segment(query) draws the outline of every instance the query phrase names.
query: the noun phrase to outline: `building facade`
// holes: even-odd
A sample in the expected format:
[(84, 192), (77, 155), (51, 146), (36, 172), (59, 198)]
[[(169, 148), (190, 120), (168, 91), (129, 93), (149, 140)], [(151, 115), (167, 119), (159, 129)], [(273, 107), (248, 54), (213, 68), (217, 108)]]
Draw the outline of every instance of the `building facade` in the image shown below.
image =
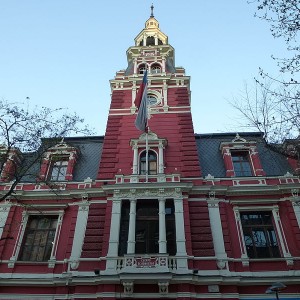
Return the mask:
[[(286, 287), (280, 295), (280, 299), (300, 299), (300, 182), (296, 162), (283, 156), (266, 146), (261, 133), (194, 134), (191, 112), (190, 78), (182, 67), (176, 67), (174, 49), (168, 42), (168, 37), (160, 29), (152, 12), (143, 29), (135, 39), (135, 45), (127, 49), (128, 68), (118, 72), (110, 82), (112, 94), (105, 136), (66, 138), (46, 151), (41, 162), (36, 168), (36, 176), (29, 176), (15, 186), (13, 194), (0, 204), (0, 299), (167, 299), (274, 299), (276, 295), (264, 293), (273, 283), (282, 282)], [(149, 129), (147, 133), (138, 131), (134, 126), (137, 110), (134, 101), (146, 68), (148, 72)], [(3, 196), (14, 185), (10, 162), (6, 161), (3, 168), (0, 191)], [(9, 159), (22, 163), (21, 154), (15, 149)]]

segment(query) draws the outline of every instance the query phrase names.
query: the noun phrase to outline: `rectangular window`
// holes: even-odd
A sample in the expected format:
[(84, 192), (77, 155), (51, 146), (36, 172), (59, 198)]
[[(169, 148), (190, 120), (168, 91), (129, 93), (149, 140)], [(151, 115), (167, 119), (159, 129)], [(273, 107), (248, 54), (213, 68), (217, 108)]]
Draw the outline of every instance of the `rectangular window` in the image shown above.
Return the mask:
[(58, 220), (58, 216), (33, 215), (29, 216), (29, 217), (24, 236), (20, 254), (19, 260), (24, 261), (46, 261), (50, 259), (52, 249)]
[(248, 257), (251, 258), (266, 258), (281, 257), (280, 252), (276, 235), (273, 225), (272, 220), (272, 212), (244, 212), (240, 214), (245, 243)]
[[(137, 254), (155, 254), (159, 253), (159, 205), (158, 200), (137, 200), (136, 211), (135, 252)], [(167, 246), (167, 253), (170, 255), (176, 255), (176, 241), (174, 200), (170, 200), (166, 200), (165, 211), (165, 218)], [(123, 199), (122, 204), (119, 243), (119, 257), (127, 253), (127, 245), (129, 225), (130, 205), (129, 201)]]
[(235, 174), (235, 176), (253, 176), (249, 158), (249, 153), (246, 151), (232, 151), (231, 154), (233, 166)]
[(136, 217), (136, 242), (135, 253), (140, 254), (145, 254), (158, 253), (159, 251), (158, 241), (159, 237), (159, 214), (158, 201), (142, 200), (138, 200), (137, 204)]
[(51, 181), (64, 181), (66, 176), (67, 171), (68, 161), (66, 160), (57, 160), (52, 162), (51, 167), (49, 179)]

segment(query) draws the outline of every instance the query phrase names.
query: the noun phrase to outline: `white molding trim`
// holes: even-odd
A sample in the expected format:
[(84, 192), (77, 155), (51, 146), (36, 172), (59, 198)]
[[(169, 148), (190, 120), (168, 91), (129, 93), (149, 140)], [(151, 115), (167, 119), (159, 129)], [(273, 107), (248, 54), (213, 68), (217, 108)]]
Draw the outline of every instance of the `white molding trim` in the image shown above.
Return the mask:
[(78, 205), (78, 210), (75, 229), (72, 247), (71, 256), (70, 255), (71, 267), (73, 269), (77, 269), (79, 265), (79, 259), (81, 255), (86, 229), (89, 211), (89, 208), (90, 204), (87, 200), (87, 196), (85, 199), (83, 196), (83, 201), (79, 203), (77, 203)]
[(25, 232), (29, 216), (32, 215), (38, 215), (42, 214), (49, 215), (57, 215), (58, 217), (58, 221), (52, 248), (50, 258), (48, 261), (48, 267), (50, 268), (54, 268), (56, 260), (56, 255), (61, 229), (63, 216), (64, 214), (64, 210), (54, 211), (49, 211), (45, 210), (41, 211), (32, 211), (28, 210), (30, 211), (23, 211), (22, 215), (22, 219), (17, 237), (15, 243), (14, 250), (13, 248), (13, 253), (8, 263), (8, 267), (10, 268), (14, 268), (16, 262), (17, 262), (21, 247)]

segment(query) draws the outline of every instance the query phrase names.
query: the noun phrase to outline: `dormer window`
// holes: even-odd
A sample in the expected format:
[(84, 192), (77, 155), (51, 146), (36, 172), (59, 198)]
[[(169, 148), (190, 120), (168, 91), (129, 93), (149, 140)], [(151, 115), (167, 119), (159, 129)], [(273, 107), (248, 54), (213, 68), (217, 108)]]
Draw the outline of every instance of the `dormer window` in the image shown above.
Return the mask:
[(40, 181), (68, 181), (73, 179), (73, 172), (77, 157), (78, 153), (78, 149), (69, 145), (63, 141), (58, 144), (48, 150), (45, 154), (42, 164), (40, 174)]
[(148, 169), (147, 166), (147, 153), (146, 151), (142, 152), (141, 156), (140, 157), (140, 174), (143, 175), (147, 174), (147, 168), (148, 170), (148, 175), (156, 175), (157, 173), (157, 156), (155, 152), (151, 150), (149, 150), (148, 153)]
[(237, 175), (238, 177), (242, 176), (253, 176), (249, 158), (249, 152), (247, 151), (232, 151), (231, 154), (234, 172), (236, 177)]
[(5, 181), (4, 182), (13, 180), (15, 178), (21, 174), (17, 174), (18, 168), (17, 168), (21, 163), (22, 159), (22, 155), (20, 151), (16, 148), (12, 148), (8, 149), (8, 148), (4, 146), (0, 146), (0, 177), (1, 181)]
[(66, 180), (67, 169), (68, 165), (68, 158), (66, 157), (61, 157), (55, 158), (54, 156), (52, 163), (51, 161), (51, 166), (50, 170), (49, 179), (51, 181), (62, 181)]
[(231, 141), (225, 142), (220, 143), (220, 149), (222, 153), (227, 177), (235, 177), (260, 176), (264, 176), (265, 172), (263, 171), (262, 166), (260, 162), (259, 155), (257, 149), (257, 145), (256, 141), (248, 141), (241, 137), (237, 134), (235, 138)]

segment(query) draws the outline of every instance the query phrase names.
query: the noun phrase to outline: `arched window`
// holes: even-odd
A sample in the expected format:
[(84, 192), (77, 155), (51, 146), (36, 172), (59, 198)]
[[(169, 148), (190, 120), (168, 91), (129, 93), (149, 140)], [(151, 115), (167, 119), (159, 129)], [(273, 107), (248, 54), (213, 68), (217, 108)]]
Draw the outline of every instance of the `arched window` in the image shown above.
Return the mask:
[(144, 73), (146, 70), (146, 66), (147, 65), (143, 64), (139, 66), (138, 71), (139, 74), (144, 74)]
[(161, 73), (161, 66), (158, 64), (153, 64), (151, 67), (151, 72), (152, 74), (156, 74)]
[[(148, 153), (148, 175), (156, 175), (157, 173), (157, 156), (155, 152), (151, 150), (149, 150)], [(147, 172), (146, 163), (147, 165), (146, 158), (147, 152), (145, 151), (141, 154), (140, 159), (140, 173), (141, 175), (145, 175)]]
[(146, 40), (146, 46), (153, 45), (155, 45), (155, 38), (152, 36), (148, 36)]

